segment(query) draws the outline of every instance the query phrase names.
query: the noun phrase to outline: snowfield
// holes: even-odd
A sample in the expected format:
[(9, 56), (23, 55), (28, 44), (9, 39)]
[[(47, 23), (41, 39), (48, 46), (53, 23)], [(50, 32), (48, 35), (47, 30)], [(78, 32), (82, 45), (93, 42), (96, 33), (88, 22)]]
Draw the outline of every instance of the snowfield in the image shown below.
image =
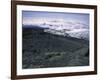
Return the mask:
[(47, 28), (43, 30), (45, 31), (43, 32), (48, 32), (49, 33), (58, 35), (67, 36), (78, 38), (82, 39), (89, 40), (89, 26), (83, 23), (72, 21), (74, 22), (70, 21), (64, 22), (57, 21), (59, 22), (55, 21), (56, 22), (46, 22), (48, 23), (45, 22), (44, 24), (38, 25), (44, 28)]
[(68, 20), (64, 21), (65, 20), (49, 20), (45, 21), (47, 20), (43, 21), (42, 20), (38, 22), (37, 20), (36, 24), (34, 21), (33, 24), (30, 24), (34, 26), (34, 25), (40, 27), (44, 29), (44, 33), (45, 32), (57, 35), (68, 36), (77, 38), (82, 39), (89, 40), (89, 25), (88, 25), (83, 22), (71, 20), (66, 21)]

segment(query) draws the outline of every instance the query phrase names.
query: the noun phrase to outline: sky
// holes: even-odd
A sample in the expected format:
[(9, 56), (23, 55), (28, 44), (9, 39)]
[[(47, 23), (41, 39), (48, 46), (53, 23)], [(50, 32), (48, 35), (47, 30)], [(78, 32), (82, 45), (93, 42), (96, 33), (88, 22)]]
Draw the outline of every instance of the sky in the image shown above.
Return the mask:
[(74, 13), (60, 12), (52, 12), (38, 11), (22, 11), (22, 18), (23, 24), (28, 24), (30, 25), (34, 24), (32, 25), (37, 24), (47, 21), (51, 21), (55, 20), (66, 21), (74, 21), (81, 22), (87, 25), (89, 25), (89, 14), (83, 13)]

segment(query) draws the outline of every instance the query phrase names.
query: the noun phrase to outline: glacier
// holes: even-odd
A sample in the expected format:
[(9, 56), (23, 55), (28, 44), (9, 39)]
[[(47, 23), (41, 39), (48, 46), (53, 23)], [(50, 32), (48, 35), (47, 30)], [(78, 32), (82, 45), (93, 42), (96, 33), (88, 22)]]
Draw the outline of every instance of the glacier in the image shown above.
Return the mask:
[(34, 27), (34, 25), (44, 29), (44, 32), (50, 33), (55, 35), (66, 36), (73, 37), (81, 39), (89, 40), (89, 25), (85, 24), (84, 22), (72, 20), (44, 20), (42, 21), (43, 20), (39, 21), (35, 22), (37, 23), (33, 22), (34, 23), (30, 25), (33, 25)]
[(59, 21), (58, 22), (56, 21), (52, 22), (54, 21), (50, 22), (45, 23), (47, 22), (43, 23), (45, 24), (40, 24), (39, 26), (44, 28), (44, 32), (46, 32), (57, 35), (68, 36), (77, 38), (82, 39), (89, 40), (89, 26), (81, 22), (71, 21), (67, 21), (63, 22)]

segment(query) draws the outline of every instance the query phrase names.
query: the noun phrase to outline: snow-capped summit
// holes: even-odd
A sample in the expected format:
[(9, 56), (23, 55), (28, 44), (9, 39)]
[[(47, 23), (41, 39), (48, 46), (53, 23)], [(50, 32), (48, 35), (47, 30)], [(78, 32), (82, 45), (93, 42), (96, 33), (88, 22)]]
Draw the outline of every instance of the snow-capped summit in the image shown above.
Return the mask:
[(70, 20), (56, 19), (51, 19), (53, 20), (49, 19), (46, 19), (48, 20), (44, 19), (43, 20), (42, 19), (35, 21), (34, 19), (32, 23), (32, 20), (29, 24), (31, 23), (31, 25), (40, 26), (38, 27), (44, 28), (44, 32), (47, 32), (53, 34), (65, 36), (67, 35), (68, 37), (68, 35), (72, 37), (83, 39), (89, 40), (89, 25), (85, 24), (85, 23), (80, 21)]
[(74, 21), (73, 22), (71, 21), (62, 21), (64, 22), (60, 21), (51, 21), (46, 23), (45, 21), (45, 24), (39, 26), (43, 27), (48, 28), (43, 31), (51, 33), (53, 34), (66, 36), (66, 33), (68, 35), (69, 33), (69, 36), (78, 38), (83, 39), (89, 40), (89, 26), (83, 23)]

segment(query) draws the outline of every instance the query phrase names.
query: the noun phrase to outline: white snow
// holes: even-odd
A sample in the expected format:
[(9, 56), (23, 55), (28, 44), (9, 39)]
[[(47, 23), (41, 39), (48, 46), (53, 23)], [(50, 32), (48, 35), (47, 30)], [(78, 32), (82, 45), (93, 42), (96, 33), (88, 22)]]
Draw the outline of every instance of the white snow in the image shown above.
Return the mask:
[[(66, 36), (64, 35), (69, 34), (69, 36), (78, 38), (85, 39), (89, 40), (89, 25), (85, 24), (85, 23), (80, 21), (70, 20), (56, 19), (39, 19), (37, 20), (33, 20), (30, 22), (29, 23), (29, 24), (34, 25), (40, 26), (41, 27), (45, 29), (44, 31), (52, 34), (61, 35)], [(28, 25), (28, 22), (27, 23)]]
[(66, 36), (64, 35), (69, 34), (69, 36), (83, 39), (89, 40), (89, 26), (88, 25), (81, 22), (71, 21), (62, 21), (64, 22), (58, 21), (53, 21), (55, 22), (51, 21), (53, 22), (48, 22), (46, 23), (45, 21), (45, 25), (40, 25), (42, 24), (38, 25), (45, 28), (49, 28), (43, 31), (48, 32), (53, 34), (60, 35)]

